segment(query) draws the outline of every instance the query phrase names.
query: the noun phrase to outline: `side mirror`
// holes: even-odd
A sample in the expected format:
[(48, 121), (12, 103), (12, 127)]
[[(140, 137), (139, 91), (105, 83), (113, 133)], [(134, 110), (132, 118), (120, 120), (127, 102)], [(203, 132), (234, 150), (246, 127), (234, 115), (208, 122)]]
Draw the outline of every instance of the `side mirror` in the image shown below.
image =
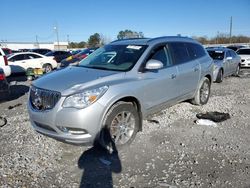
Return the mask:
[(148, 70), (157, 70), (162, 68), (163, 67), (163, 63), (161, 61), (153, 59), (150, 59), (146, 64), (145, 68)]
[(226, 60), (232, 60), (232, 57), (227, 57)]

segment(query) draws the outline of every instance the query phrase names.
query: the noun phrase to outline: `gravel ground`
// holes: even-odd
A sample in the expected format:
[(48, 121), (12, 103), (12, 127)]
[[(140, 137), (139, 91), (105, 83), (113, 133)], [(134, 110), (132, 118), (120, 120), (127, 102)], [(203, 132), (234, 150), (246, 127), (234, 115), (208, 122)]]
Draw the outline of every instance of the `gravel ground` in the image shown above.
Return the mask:
[[(143, 121), (143, 132), (138, 133), (134, 142), (128, 147), (118, 152), (109, 153), (97, 147), (69, 145), (44, 136), (35, 132), (30, 125), (26, 108), (27, 94), (29, 82), (20, 80), (12, 88), (13, 93), (11, 100), (0, 103), (0, 115), (7, 118), (8, 124), (0, 128), (0, 187), (118, 187), (130, 188), (145, 187), (167, 187), (171, 188), (182, 187), (250, 187), (250, 88), (250, 70), (243, 70), (240, 77), (228, 77), (220, 84), (213, 84), (211, 96), (209, 103), (201, 107), (192, 105), (188, 102), (184, 102), (171, 107), (152, 117), (152, 121)], [(230, 113), (231, 118), (223, 122), (218, 123), (216, 127), (198, 125), (194, 123), (198, 112), (218, 111)]]

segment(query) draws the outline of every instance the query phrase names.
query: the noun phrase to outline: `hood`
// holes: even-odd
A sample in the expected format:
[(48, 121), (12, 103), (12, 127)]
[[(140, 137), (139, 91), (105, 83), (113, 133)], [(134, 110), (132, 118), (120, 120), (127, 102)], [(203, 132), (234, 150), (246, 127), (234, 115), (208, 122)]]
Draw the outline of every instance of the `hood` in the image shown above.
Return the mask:
[(238, 54), (241, 58), (242, 59), (250, 59), (250, 55), (242, 55)]
[[(34, 81), (32, 85), (33, 85), (40, 88), (50, 90), (57, 91), (62, 93), (62, 95), (67, 95), (74, 92), (78, 91), (79, 88), (83, 89), (89, 87), (100, 84), (101, 85), (105, 85), (105, 83), (111, 80), (117, 79), (121, 79), (121, 77), (124, 77), (125, 72), (120, 72), (103, 70), (95, 69), (91, 69), (80, 67), (75, 67), (71, 66), (66, 68), (51, 72), (41, 77), (35, 81)], [(115, 77), (112, 75), (116, 75)]]
[(215, 65), (222, 65), (223, 64), (223, 60), (213, 60)]

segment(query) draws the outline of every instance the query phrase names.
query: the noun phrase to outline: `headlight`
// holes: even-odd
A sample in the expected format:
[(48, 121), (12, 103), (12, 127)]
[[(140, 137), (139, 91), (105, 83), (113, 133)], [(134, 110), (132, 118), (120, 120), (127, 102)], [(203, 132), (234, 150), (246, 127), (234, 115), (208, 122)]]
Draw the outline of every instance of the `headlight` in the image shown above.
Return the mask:
[(218, 66), (215, 64), (213, 64), (213, 70), (214, 72), (217, 68), (218, 70)]
[(96, 101), (107, 91), (108, 87), (109, 86), (104, 86), (96, 89), (88, 90), (87, 90), (81, 93), (78, 93), (70, 96), (66, 98), (64, 102), (63, 103), (63, 107), (68, 108), (77, 108), (79, 109), (84, 108), (88, 106)]

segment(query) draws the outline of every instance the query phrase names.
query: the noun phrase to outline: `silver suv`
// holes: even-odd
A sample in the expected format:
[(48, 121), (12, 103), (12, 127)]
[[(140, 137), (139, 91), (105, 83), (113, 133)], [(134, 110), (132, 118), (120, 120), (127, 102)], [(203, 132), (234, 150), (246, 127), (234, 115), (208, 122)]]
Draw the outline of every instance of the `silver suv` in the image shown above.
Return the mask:
[(152, 39), (139, 39), (121, 40), (115, 41), (97, 50), (80, 62), (78, 66), (73, 66), (57, 71), (48, 74), (40, 78), (33, 83), (30, 89), (30, 94), (28, 102), (28, 107), (31, 123), (34, 129), (39, 132), (48, 136), (70, 143), (92, 143), (97, 140), (102, 144), (106, 144), (107, 138), (111, 138), (113, 143), (119, 146), (131, 143), (135, 137), (137, 132), (143, 130), (142, 120), (147, 118), (150, 115), (166, 107), (188, 99), (193, 103), (199, 105), (206, 104), (209, 98), (213, 71), (213, 61), (201, 45), (193, 39), (181, 37), (160, 37)]

